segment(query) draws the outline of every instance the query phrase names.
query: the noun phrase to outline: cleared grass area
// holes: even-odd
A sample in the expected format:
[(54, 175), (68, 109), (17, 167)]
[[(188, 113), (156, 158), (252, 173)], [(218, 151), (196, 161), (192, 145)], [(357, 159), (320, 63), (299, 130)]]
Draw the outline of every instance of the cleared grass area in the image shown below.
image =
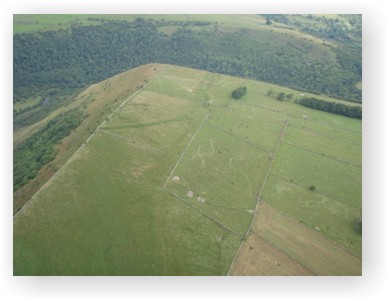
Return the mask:
[(318, 135), (324, 136), (338, 140), (348, 143), (355, 144), (361, 146), (362, 144), (362, 137), (361, 133), (362, 129), (361, 127), (362, 123), (358, 121), (350, 127), (349, 128), (345, 127), (343, 123), (338, 124), (328, 123), (316, 122), (307, 118), (299, 118), (291, 117), (289, 121), (290, 126), (299, 128), (299, 129), (312, 132)]
[(138, 128), (156, 125), (163, 123), (176, 121), (190, 118), (192, 112), (196, 108), (194, 103), (185, 99), (163, 95), (154, 92), (144, 91), (127, 105), (113, 115), (111, 118), (102, 128), (107, 130), (131, 128)]
[(150, 178), (147, 173), (159, 172), (153, 157), (149, 157), (145, 162), (143, 153), (131, 148), (124, 142), (103, 134), (97, 134), (96, 138), (92, 140), (53, 182), (15, 222), (14, 231), (14, 275), (21, 275), (222, 275), (227, 272), (231, 258), (237, 247), (238, 239), (181, 202), (170, 196), (151, 182), (139, 181), (142, 176)]
[[(240, 241), (237, 237), (200, 213), (162, 189), (162, 184), (173, 164), (204, 116), (202, 111), (194, 107), (192, 102), (183, 99), (181, 105), (177, 98), (171, 98), (160, 95), (160, 107), (155, 96), (150, 92), (144, 92), (129, 102), (104, 125), (108, 128), (121, 126), (126, 121), (131, 127), (111, 130), (107, 129), (98, 131), (65, 168), (60, 171), (46, 188), (16, 217), (14, 227), (14, 275), (225, 275)], [(131, 126), (158, 122), (158, 111), (160, 120), (174, 116), (178, 112), (192, 112), (192, 118), (147, 126)], [(147, 110), (148, 114), (144, 114), (144, 106), (150, 106)], [(127, 136), (119, 137), (126, 131)], [(161, 112), (162, 106), (168, 109)]]
[(243, 237), (251, 223), (253, 211), (256, 201), (256, 195), (264, 178), (270, 161), (268, 154), (215, 128), (205, 124), (192, 143), (173, 172), (167, 183), (166, 187), (197, 208), (199, 208), (225, 225)]
[(250, 233), (242, 246), (237, 258), (233, 266), (229, 275), (234, 276), (303, 276), (316, 275), (312, 272), (269, 243), (254, 233)]
[(148, 89), (146, 90), (158, 93), (168, 95), (168, 96), (182, 98), (196, 101), (200, 103), (206, 102), (210, 98), (203, 90), (198, 88), (199, 85), (202, 78), (194, 78), (194, 79), (182, 77), (180, 76), (186, 76), (179, 73), (174, 76), (168, 74), (170, 73), (165, 73), (162, 77), (160, 81), (155, 84), (146, 88)]
[(321, 275), (362, 275), (362, 263), (361, 259), (349, 253), (344, 249), (336, 245), (332, 242), (316, 231), (312, 230), (295, 220), (287, 217), (262, 201), (258, 208), (258, 214), (253, 226), (253, 231), (272, 244), (278, 249), (316, 274)]
[(346, 203), (352, 206), (361, 207), (362, 191), (361, 192), (362, 183), (362, 169), (358, 167), (336, 160), (287, 144), (282, 144), (280, 148), (272, 170), (274, 173), (301, 185), (307, 188), (313, 185), (316, 191), (327, 195), (335, 199)]
[(293, 144), (301, 146), (316, 152), (320, 153), (347, 161), (356, 164), (360, 166), (362, 165), (362, 149), (360, 145), (352, 144), (331, 138), (308, 131), (303, 130), (290, 127), (287, 127), (285, 135), (284, 142)]
[(50, 178), (72, 155), (85, 141), (102, 121), (108, 117), (122, 102), (139, 89), (139, 86), (147, 80), (150, 80), (160, 72), (164, 66), (159, 64), (150, 64), (127, 71), (96, 84), (89, 87), (83, 91), (71, 102), (65, 107), (61, 107), (50, 113), (47, 117), (32, 125), (21, 129), (14, 133), (14, 146), (20, 143), (37, 131), (42, 128), (52, 119), (62, 112), (77, 108), (83, 108), (86, 117), (79, 127), (74, 130), (68, 137), (66, 137), (58, 147), (59, 151), (55, 159), (40, 170), (37, 177), (22, 187), (14, 193), (14, 214), (50, 179)]
[[(68, 108), (83, 106), (88, 117), (59, 147), (63, 154), (53, 162), (60, 170), (14, 220), (14, 275), (226, 275), (234, 256), (254, 217), (253, 226), (237, 255), (231, 274), (248, 275), (361, 275), (361, 260), (349, 252), (360, 255), (361, 239), (353, 230), (353, 222), (361, 213), (361, 168), (345, 163), (339, 159), (360, 163), (361, 121), (307, 109), (290, 101), (280, 102), (265, 95), (272, 85), (185, 68), (152, 64), (126, 72), (90, 87), (78, 95)], [(249, 93), (238, 101), (231, 101), (231, 92), (239, 86), (246, 86)], [(289, 122), (277, 154), (273, 154), (288, 118)], [(266, 183), (255, 216), (254, 210), (262, 183)], [(79, 152), (65, 165), (66, 159), (87, 140)], [(264, 181), (272, 159), (274, 159), (268, 180)], [(47, 172), (40, 182), (44, 184), (52, 173)], [(336, 161), (319, 153), (340, 157)], [(296, 144), (312, 150), (306, 150), (286, 143)], [(116, 111), (119, 105), (127, 99), (126, 103)], [(141, 88), (158, 75), (147, 87)], [(307, 189), (315, 185), (315, 192)], [(346, 138), (355, 144), (349, 145)], [(105, 120), (104, 124), (94, 131)]]
[(321, 233), (337, 243), (342, 245), (357, 255), (361, 257), (362, 249), (362, 244), (361, 235), (354, 231), (354, 224), (361, 214), (361, 208), (357, 208), (335, 200), (295, 184), (285, 179), (281, 179), (272, 175), (268, 179), (263, 194), (263, 200), (268, 204), (279, 211)]
[(256, 145), (265, 151), (269, 152), (273, 152), (281, 134), (283, 126), (283, 122), (286, 120), (286, 116), (273, 112), (268, 112), (262, 109), (248, 106), (243, 106), (238, 103), (233, 103), (229, 109), (216, 111), (211, 117), (209, 121), (209, 124), (213, 125), (224, 131), (241, 139), (247, 141)]
[(224, 107), (230, 103), (230, 97), (234, 82), (226, 82), (225, 76), (194, 69), (172, 66), (164, 74), (158, 84), (147, 88), (151, 90), (160, 93), (175, 97), (179, 96), (183, 98), (195, 100), (199, 103), (208, 108), (213, 106), (218, 107)]

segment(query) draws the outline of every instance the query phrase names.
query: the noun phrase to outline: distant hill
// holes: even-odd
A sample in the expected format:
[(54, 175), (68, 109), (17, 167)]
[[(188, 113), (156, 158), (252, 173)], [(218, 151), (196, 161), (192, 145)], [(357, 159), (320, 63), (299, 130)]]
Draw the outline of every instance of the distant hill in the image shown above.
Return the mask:
[(297, 89), (323, 94), (353, 101), (361, 102), (361, 91), (355, 85), (361, 81), (361, 15), (353, 15), (349, 17), (339, 16), (271, 16), (271, 25), (266, 25), (266, 17), (253, 15), (217, 15), (137, 16), (93, 15), (89, 16), (67, 15), (14, 15), (14, 103), (35, 97), (59, 99), (65, 94), (133, 67), (153, 62), (166, 63), (202, 69), (214, 72), (267, 81)]

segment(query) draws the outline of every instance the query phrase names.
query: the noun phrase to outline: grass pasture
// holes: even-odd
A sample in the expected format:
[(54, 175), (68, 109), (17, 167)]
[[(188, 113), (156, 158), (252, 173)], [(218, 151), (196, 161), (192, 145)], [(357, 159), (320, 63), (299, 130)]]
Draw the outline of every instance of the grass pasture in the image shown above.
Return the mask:
[(92, 85), (77, 95), (74, 100), (67, 105), (52, 112), (46, 117), (36, 123), (18, 130), (14, 134), (14, 147), (45, 126), (54, 118), (59, 114), (74, 109), (82, 109), (85, 113), (85, 118), (79, 127), (74, 130), (68, 137), (66, 137), (58, 147), (59, 151), (55, 159), (39, 171), (37, 177), (14, 193), (14, 214), (48, 181), (86, 140), (93, 132), (119, 105), (121, 103), (138, 90), (140, 85), (144, 84), (154, 76), (160, 73), (164, 66), (157, 64), (150, 64), (127, 71), (103, 81), (98, 84)]
[[(256, 195), (263, 180), (269, 164), (269, 155), (265, 152), (217, 129), (205, 123), (173, 172), (167, 183), (166, 188), (205, 212), (231, 229), (241, 237), (244, 236), (251, 222), (256, 200)], [(252, 163), (256, 164), (254, 169)], [(173, 178), (178, 176), (179, 180)]]
[(326, 156), (334, 158), (360, 166), (362, 165), (362, 151), (361, 146), (353, 142), (345, 141), (340, 138), (324, 136), (310, 131), (306, 131), (296, 128), (288, 127), (286, 131), (285, 136), (284, 142), (300, 146), (313, 151), (317, 153), (320, 153)]
[[(74, 141), (86, 141), (79, 150), (14, 218), (14, 275), (226, 275), (229, 270), (231, 275), (361, 275), (361, 235), (353, 231), (353, 222), (361, 213), (361, 121), (311, 110), (289, 101), (280, 102), (266, 95), (270, 86), (275, 92), (283, 87), (186, 68), (154, 64), (109, 79), (85, 89), (72, 104), (83, 104), (90, 118), (64, 142), (64, 147)], [(249, 92), (241, 100), (231, 102), (230, 93), (239, 86), (247, 86)], [(307, 189), (311, 185), (315, 186), (314, 192)], [(349, 141), (344, 141), (350, 131)]]
[(252, 228), (255, 233), (264, 239), (269, 241), (278, 249), (286, 253), (292, 258), (317, 275), (361, 275), (362, 262), (361, 259), (351, 254), (344, 249), (338, 246), (321, 234), (305, 226), (294, 219), (290, 218), (263, 202), (259, 206), (258, 211), (258, 215)]
[(331, 123), (315, 122), (311, 120), (304, 118), (294, 118), (292, 117), (289, 122), (291, 127), (296, 127), (303, 130), (312, 132), (317, 134), (323, 136), (331, 138), (342, 141), (346, 143), (355, 144), (361, 146), (362, 144), (362, 139), (360, 122), (350, 122), (350, 125), (346, 127), (344, 123), (337, 124)]
[(339, 244), (342, 245), (354, 253), (360, 255), (362, 250), (362, 243), (360, 234), (354, 232), (354, 223), (360, 215), (361, 209), (333, 199), (329, 197), (309, 190), (285, 179), (271, 175), (264, 190), (263, 201), (279, 211), (313, 229), (319, 232)]
[(353, 206), (361, 207), (362, 190), (361, 192), (362, 172), (361, 168), (341, 161), (326, 157), (320, 154), (288, 144), (283, 143), (280, 147), (274, 166), (272, 170), (276, 175), (287, 179), (308, 189), (311, 185), (315, 186), (315, 191), (319, 192), (337, 200)]

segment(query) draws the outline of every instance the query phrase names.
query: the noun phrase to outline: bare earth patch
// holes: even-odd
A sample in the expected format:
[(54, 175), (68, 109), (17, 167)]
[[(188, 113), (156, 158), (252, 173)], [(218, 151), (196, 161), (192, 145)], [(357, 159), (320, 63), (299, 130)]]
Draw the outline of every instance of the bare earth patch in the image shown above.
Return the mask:
[(292, 259), (284, 253), (279, 250), (263, 239), (250, 232), (250, 234), (242, 246), (232, 269), (229, 275), (236, 276), (271, 276), (275, 275), (284, 276), (310, 275), (314, 275), (314, 273), (306, 268), (296, 261)]
[(206, 202), (205, 201), (205, 198), (197, 197), (197, 201), (198, 201), (202, 203)]
[(171, 179), (174, 181), (178, 181), (181, 179), (177, 176), (175, 176)]
[(253, 224), (252, 231), (301, 264), (318, 275), (362, 275), (362, 259), (350, 253), (342, 247), (333, 242), (316, 230), (307, 227), (298, 221), (288, 217), (267, 204), (262, 202), (258, 207), (256, 216)]
[(188, 191), (186, 195), (187, 197), (192, 198), (194, 194), (192, 191)]

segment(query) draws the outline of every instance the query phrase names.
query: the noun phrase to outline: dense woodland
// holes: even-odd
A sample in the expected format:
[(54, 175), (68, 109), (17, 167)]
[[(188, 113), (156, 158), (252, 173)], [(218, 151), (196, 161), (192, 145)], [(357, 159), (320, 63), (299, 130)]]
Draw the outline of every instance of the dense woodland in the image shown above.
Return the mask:
[[(96, 26), (73, 26), (67, 30), (52, 31), (14, 35), (14, 102), (44, 93), (76, 89), (104, 79), (118, 73), (140, 65), (152, 62), (175, 64), (226, 74), (262, 80), (302, 90), (325, 94), (354, 101), (361, 101), (361, 91), (354, 87), (361, 78), (360, 57), (358, 53), (351, 55), (347, 48), (338, 45), (335, 50), (337, 62), (310, 55), (311, 44), (273, 31), (271, 39), (263, 33), (246, 30), (223, 32), (205, 22), (182, 22), (160, 21), (138, 19), (134, 22), (114, 21), (106, 22)], [(177, 30), (170, 34), (164, 34), (161, 28), (174, 25)]]
[(302, 98), (300, 99), (296, 99), (295, 102), (304, 106), (315, 109), (336, 114), (342, 115), (353, 118), (362, 119), (362, 108), (359, 106), (351, 106), (340, 103), (330, 102), (314, 98)]
[(13, 177), (14, 175), (13, 187), (15, 191), (26, 183), (31, 179), (35, 178), (38, 172), (41, 167), (54, 159), (58, 151), (55, 145), (59, 143), (62, 139), (70, 134), (72, 129), (76, 128), (83, 121), (83, 112), (79, 110), (72, 110), (59, 115), (53, 119), (43, 128), (34, 134), (14, 149), (13, 166)]

